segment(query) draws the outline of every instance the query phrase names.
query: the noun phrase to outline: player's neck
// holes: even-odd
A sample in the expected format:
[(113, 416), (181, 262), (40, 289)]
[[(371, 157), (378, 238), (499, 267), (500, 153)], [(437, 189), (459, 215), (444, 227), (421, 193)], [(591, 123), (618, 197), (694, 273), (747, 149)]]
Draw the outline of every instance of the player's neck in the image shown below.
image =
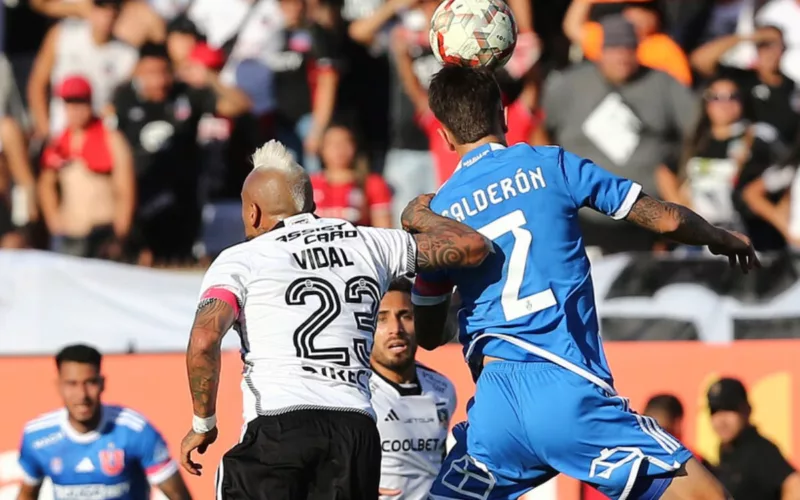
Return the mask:
[(506, 140), (504, 135), (489, 135), (475, 142), (455, 146), (455, 150), (459, 157), (463, 157), (472, 151), (483, 146), (494, 143), (504, 145), (502, 146), (507, 146)]
[(68, 421), (70, 426), (76, 431), (81, 434), (85, 434), (92, 431), (97, 429), (99, 427), (102, 417), (102, 408), (89, 420), (84, 422), (80, 422), (74, 419), (70, 416), (68, 416)]
[(413, 383), (416, 378), (416, 370), (415, 363), (411, 363), (408, 367), (398, 370), (388, 368), (377, 363), (372, 363), (372, 369), (383, 378), (395, 384), (406, 384)]

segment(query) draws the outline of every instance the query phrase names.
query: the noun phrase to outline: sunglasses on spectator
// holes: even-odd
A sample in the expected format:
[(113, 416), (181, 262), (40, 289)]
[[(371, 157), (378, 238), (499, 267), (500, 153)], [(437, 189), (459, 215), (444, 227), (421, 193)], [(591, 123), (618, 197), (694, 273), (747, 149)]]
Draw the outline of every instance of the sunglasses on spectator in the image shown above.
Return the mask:
[(707, 92), (704, 96), (705, 101), (710, 102), (738, 102), (740, 99), (740, 95), (738, 92), (728, 93), (711, 92)]

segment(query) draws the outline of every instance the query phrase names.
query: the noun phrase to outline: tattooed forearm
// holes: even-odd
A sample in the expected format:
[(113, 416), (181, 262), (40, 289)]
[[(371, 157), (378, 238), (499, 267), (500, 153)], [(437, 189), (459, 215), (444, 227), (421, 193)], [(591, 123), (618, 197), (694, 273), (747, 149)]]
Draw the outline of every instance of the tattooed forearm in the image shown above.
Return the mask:
[(688, 208), (677, 204), (660, 201), (642, 193), (633, 206), (626, 220), (649, 230), (663, 235), (679, 243), (698, 246), (719, 244), (727, 235), (724, 231), (712, 225), (700, 216)]
[(424, 195), (415, 199), (407, 206), (402, 215), (401, 220), (404, 229), (415, 235), (417, 246), (417, 267), (421, 270), (426, 270), (455, 267), (474, 267), (483, 262), (491, 248), (491, 243), (473, 229), (457, 221), (437, 215), (428, 207), (433, 195)]
[(489, 243), (477, 232), (469, 232), (445, 230), (434, 230), (429, 233), (415, 235), (417, 246), (417, 269), (422, 270), (428, 270), (457, 267), (473, 267), (482, 263), (489, 251)]
[(221, 342), (224, 335), (232, 326), (235, 318), (233, 309), (227, 304), (219, 300), (211, 299), (201, 303), (196, 314), (187, 352), (187, 369), (195, 416), (207, 417), (215, 414), (215, 410), (220, 370)]

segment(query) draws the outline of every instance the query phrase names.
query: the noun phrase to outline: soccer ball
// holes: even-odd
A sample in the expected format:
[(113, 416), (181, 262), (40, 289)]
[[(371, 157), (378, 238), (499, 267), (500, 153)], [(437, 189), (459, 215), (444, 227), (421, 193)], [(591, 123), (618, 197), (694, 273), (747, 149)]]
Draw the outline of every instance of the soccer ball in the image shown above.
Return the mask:
[(431, 21), (430, 42), (435, 57), (442, 64), (463, 66), (496, 68), (505, 64), (513, 53), (517, 39), (517, 26), (510, 7), (502, 0), (444, 0), (435, 11)]

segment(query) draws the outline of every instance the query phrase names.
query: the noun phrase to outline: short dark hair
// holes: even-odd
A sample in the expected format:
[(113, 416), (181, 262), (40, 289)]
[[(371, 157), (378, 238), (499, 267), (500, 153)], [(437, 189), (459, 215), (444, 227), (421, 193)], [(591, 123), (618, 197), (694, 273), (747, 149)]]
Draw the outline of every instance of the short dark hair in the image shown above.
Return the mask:
[(405, 293), (410, 295), (412, 291), (412, 283), (409, 279), (405, 278), (396, 278), (390, 282), (387, 292), (398, 292)]
[(497, 122), (501, 118), (502, 100), (501, 91), (492, 71), (485, 68), (475, 68), (446, 65), (432, 79), (428, 92), (430, 107), (435, 116), (455, 137), (457, 141), (463, 144), (476, 142), (490, 135), (495, 134), (501, 125)]
[(650, 398), (645, 408), (645, 413), (649, 413), (653, 411), (663, 411), (672, 419), (682, 418), (684, 415), (684, 409), (682, 404), (678, 398), (671, 394), (659, 394)]
[(161, 59), (169, 61), (169, 57), (167, 49), (164, 44), (159, 44), (151, 42), (146, 42), (140, 47), (139, 52), (139, 60), (149, 57)]
[(82, 344), (73, 344), (65, 347), (58, 352), (55, 359), (58, 370), (64, 362), (73, 362), (93, 365), (99, 372), (101, 365), (102, 355), (98, 350), (90, 346)]

